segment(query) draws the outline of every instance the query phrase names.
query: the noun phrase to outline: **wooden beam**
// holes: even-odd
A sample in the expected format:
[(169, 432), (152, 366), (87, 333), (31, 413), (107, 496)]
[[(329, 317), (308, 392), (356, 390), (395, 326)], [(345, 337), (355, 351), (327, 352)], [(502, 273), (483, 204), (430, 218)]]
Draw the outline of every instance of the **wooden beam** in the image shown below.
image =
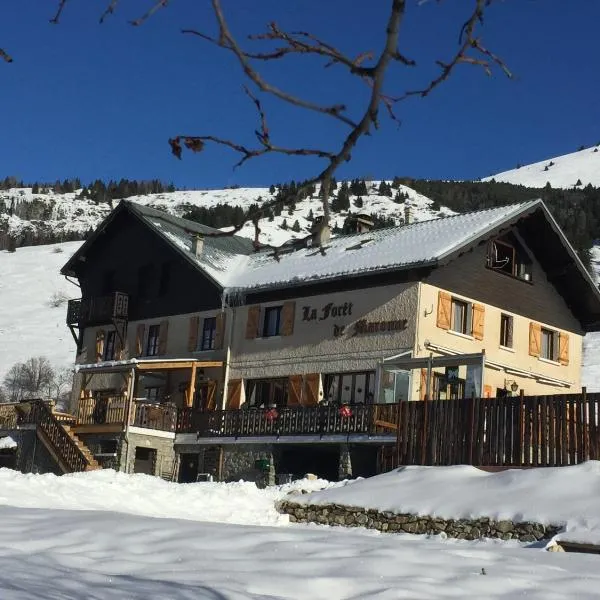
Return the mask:
[(190, 408), (193, 406), (194, 395), (195, 389), (196, 375), (197, 367), (196, 363), (193, 363), (191, 369), (191, 374), (189, 386), (186, 399), (187, 403), (187, 407)]
[(111, 424), (89, 424), (75, 425), (71, 426), (71, 430), (76, 434), (83, 433), (121, 433), (124, 429), (124, 425), (125, 424), (121, 423)]

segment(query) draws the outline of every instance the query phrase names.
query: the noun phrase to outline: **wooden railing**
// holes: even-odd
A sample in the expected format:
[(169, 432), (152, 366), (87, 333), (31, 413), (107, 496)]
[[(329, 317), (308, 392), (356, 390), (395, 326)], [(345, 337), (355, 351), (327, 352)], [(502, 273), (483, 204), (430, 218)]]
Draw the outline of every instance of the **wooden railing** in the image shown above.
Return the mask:
[(589, 460), (600, 460), (599, 416), (600, 412), (600, 393), (544, 396), (419, 402), (405, 402), (400, 405), (396, 465), (442, 465), (465, 464), (488, 466), (509, 466), (526, 467), (574, 465)]
[(122, 395), (113, 396), (98, 398), (81, 398), (78, 405), (77, 420), (77, 425), (85, 425), (124, 424), (126, 419), (127, 409), (127, 401), (126, 396)]
[(177, 422), (177, 408), (173, 405), (164, 405), (151, 403), (144, 401), (133, 401), (130, 424), (134, 426), (165, 431), (175, 431)]
[(12, 403), (10, 404), (0, 404), (0, 430), (7, 430), (16, 429), (17, 425), (17, 412), (16, 410), (17, 404)]
[(247, 409), (203, 412), (191, 409), (184, 409), (179, 412), (177, 431), (182, 433), (193, 432), (202, 437), (228, 437), (290, 435), (332, 435), (339, 434), (394, 435), (399, 405), (381, 404), (379, 405), (358, 405), (346, 406), (320, 405), (308, 407), (282, 407), (266, 409)]
[(44, 401), (34, 400), (20, 404), (17, 408), (19, 415), (19, 423), (34, 424), (41, 430), (49, 444), (53, 447), (55, 453), (67, 472), (85, 471), (89, 464), (87, 459), (77, 444), (69, 435), (60, 422), (53, 414), (50, 408)]
[(108, 323), (113, 319), (127, 319), (129, 311), (129, 296), (121, 292), (115, 292), (111, 295), (69, 300), (67, 308), (67, 314), (66, 321), (68, 325), (77, 326), (95, 324)]

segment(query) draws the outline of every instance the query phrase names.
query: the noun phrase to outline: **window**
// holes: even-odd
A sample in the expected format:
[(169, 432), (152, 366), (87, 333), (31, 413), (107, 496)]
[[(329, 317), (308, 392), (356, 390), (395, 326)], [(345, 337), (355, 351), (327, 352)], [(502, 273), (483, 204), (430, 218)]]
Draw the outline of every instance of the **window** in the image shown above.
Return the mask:
[(145, 388), (146, 394), (146, 399), (151, 402), (159, 402), (161, 394), (160, 395), (161, 388), (158, 386), (153, 386), (151, 387), (147, 387)]
[(558, 361), (558, 332), (541, 327), (541, 346), (540, 357), (543, 358), (554, 361)]
[(203, 327), (200, 350), (210, 350), (214, 349), (215, 345), (216, 325), (216, 317), (211, 317), (209, 318), (204, 318)]
[(148, 329), (148, 335), (146, 349), (146, 356), (155, 356), (159, 354), (159, 349), (160, 325), (156, 324), (157, 325), (151, 325)]
[(532, 272), (531, 265), (531, 261), (522, 246), (514, 235), (510, 234), (502, 239), (495, 240), (489, 244), (487, 262), (488, 267), (497, 271), (528, 281), (530, 281)]
[(471, 303), (466, 302), (452, 298), (452, 312), (451, 329), (456, 332), (468, 335), (472, 335), (472, 317), (473, 309)]
[(116, 331), (108, 331), (105, 341), (105, 349), (104, 360), (113, 360), (115, 357), (116, 335)]
[(511, 348), (513, 347), (513, 317), (509, 315), (503, 314), (501, 315), (500, 330), (500, 345), (504, 347)]
[(273, 307), (269, 307), (265, 309), (263, 326), (262, 337), (268, 337), (280, 335), (281, 316), (282, 306), (275, 306)]
[(324, 375), (324, 400), (331, 403), (348, 404), (353, 404), (372, 403), (374, 399), (375, 375), (374, 371), (366, 372), (344, 373), (328, 374)]
[(279, 406), (286, 406), (288, 397), (288, 378), (279, 378), (277, 379), (253, 380), (248, 381), (246, 387), (246, 397), (248, 405), (258, 407), (267, 407), (272, 405)]

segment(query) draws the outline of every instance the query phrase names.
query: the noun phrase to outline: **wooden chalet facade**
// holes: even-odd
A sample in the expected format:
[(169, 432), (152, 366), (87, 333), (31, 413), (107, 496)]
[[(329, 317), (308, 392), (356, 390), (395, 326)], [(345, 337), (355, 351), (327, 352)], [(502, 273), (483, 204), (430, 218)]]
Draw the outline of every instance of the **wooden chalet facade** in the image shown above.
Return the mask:
[(298, 243), (278, 252), (268, 248), (256, 251), (250, 241), (234, 236), (215, 236), (211, 229), (124, 200), (61, 271), (80, 283), (82, 298), (69, 304), (68, 323), (79, 346), (71, 410), (76, 421), (70, 426), (100, 464), (128, 471), (148, 472), (185, 481), (201, 478), (274, 480), (276, 474), (316, 473), (329, 478), (373, 474), (384, 467), (386, 452), (396, 444), (396, 426), (401, 405), (407, 401), (575, 393), (581, 389), (582, 335), (600, 327), (600, 293), (541, 201), (331, 239), (321, 247)]

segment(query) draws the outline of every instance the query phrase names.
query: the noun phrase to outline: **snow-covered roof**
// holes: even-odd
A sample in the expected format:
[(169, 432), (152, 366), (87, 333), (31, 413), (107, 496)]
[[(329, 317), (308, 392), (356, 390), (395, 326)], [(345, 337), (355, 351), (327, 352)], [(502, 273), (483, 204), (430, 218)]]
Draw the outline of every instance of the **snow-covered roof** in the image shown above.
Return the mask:
[(261, 251), (245, 258), (242, 265), (229, 279), (228, 288), (246, 290), (296, 284), (345, 276), (407, 268), (419, 265), (435, 264), (457, 250), (523, 213), (543, 203), (539, 200), (415, 223), (410, 225), (372, 231), (367, 233), (340, 236), (333, 238), (321, 254), (319, 248), (305, 248), (280, 256), (278, 262), (271, 252)]
[(17, 448), (17, 444), (10, 436), (0, 437), (0, 450), (11, 449)]

